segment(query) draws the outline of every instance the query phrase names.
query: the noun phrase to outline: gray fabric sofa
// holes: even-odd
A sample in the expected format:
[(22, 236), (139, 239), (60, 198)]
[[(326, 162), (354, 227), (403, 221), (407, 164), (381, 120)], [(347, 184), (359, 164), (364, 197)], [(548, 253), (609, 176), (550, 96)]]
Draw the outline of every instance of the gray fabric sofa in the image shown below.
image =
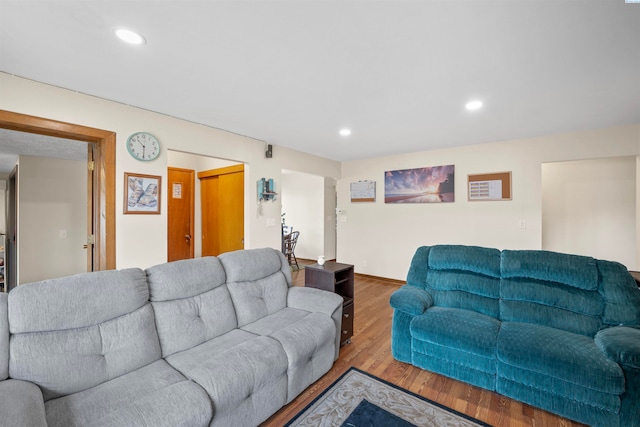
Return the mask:
[(292, 287), (290, 269), (282, 253), (271, 249), (254, 249), (223, 254), (219, 256), (167, 263), (149, 268), (95, 272), (19, 286), (8, 294), (0, 295), (0, 424), (18, 426), (257, 426), (327, 372), (338, 357), (343, 298), (335, 294), (312, 288)]

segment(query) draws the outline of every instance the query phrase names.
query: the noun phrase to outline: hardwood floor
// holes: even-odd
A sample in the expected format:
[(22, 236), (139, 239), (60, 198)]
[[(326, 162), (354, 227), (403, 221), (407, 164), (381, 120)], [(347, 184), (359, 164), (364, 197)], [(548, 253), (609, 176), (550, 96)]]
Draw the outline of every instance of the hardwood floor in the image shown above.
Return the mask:
[[(489, 391), (470, 385), (396, 361), (391, 354), (391, 346), (390, 342), (392, 310), (389, 305), (389, 297), (402, 283), (368, 276), (355, 275), (355, 296), (354, 335), (351, 343), (341, 348), (339, 357), (330, 371), (291, 402), (262, 424), (262, 427), (278, 427), (284, 425), (348, 369), (352, 366), (363, 370), (420, 395), (483, 421), (495, 427), (518, 426), (533, 426), (540, 427), (551, 426), (574, 427), (582, 425)], [(304, 286), (304, 269), (292, 273), (295, 286)]]

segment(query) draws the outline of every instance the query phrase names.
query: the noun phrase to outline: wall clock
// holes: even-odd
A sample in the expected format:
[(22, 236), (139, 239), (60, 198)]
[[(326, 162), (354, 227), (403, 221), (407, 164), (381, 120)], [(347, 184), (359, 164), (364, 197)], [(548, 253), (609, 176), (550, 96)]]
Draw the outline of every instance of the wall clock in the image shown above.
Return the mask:
[(136, 132), (129, 136), (127, 143), (127, 149), (131, 156), (140, 161), (151, 161), (158, 157), (160, 153), (160, 145), (157, 139), (152, 135), (146, 132)]

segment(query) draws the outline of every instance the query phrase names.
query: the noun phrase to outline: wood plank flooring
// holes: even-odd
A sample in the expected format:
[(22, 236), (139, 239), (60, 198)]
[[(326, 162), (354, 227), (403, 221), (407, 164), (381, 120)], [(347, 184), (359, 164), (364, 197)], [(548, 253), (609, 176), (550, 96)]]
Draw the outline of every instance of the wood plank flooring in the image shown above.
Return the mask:
[[(347, 370), (352, 366), (363, 370), (420, 395), (483, 421), (495, 427), (517, 426), (556, 427), (577, 427), (582, 425), (489, 391), (396, 361), (391, 354), (391, 326), (392, 310), (389, 305), (389, 297), (402, 283), (368, 276), (356, 275), (355, 282), (355, 297), (354, 334), (351, 344), (347, 344), (341, 348), (339, 358), (329, 372), (261, 425), (263, 427), (279, 427), (285, 424)], [(304, 286), (304, 269), (292, 273), (295, 286)]]

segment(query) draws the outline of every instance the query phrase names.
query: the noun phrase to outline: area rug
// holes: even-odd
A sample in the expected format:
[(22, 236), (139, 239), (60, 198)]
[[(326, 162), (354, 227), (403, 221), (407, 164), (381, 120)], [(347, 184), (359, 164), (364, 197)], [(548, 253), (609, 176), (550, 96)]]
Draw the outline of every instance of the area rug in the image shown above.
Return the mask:
[(284, 427), (332, 427), (438, 427), (444, 426), (455, 427), (476, 427), (489, 425), (410, 392), (356, 368), (351, 368), (337, 380)]

